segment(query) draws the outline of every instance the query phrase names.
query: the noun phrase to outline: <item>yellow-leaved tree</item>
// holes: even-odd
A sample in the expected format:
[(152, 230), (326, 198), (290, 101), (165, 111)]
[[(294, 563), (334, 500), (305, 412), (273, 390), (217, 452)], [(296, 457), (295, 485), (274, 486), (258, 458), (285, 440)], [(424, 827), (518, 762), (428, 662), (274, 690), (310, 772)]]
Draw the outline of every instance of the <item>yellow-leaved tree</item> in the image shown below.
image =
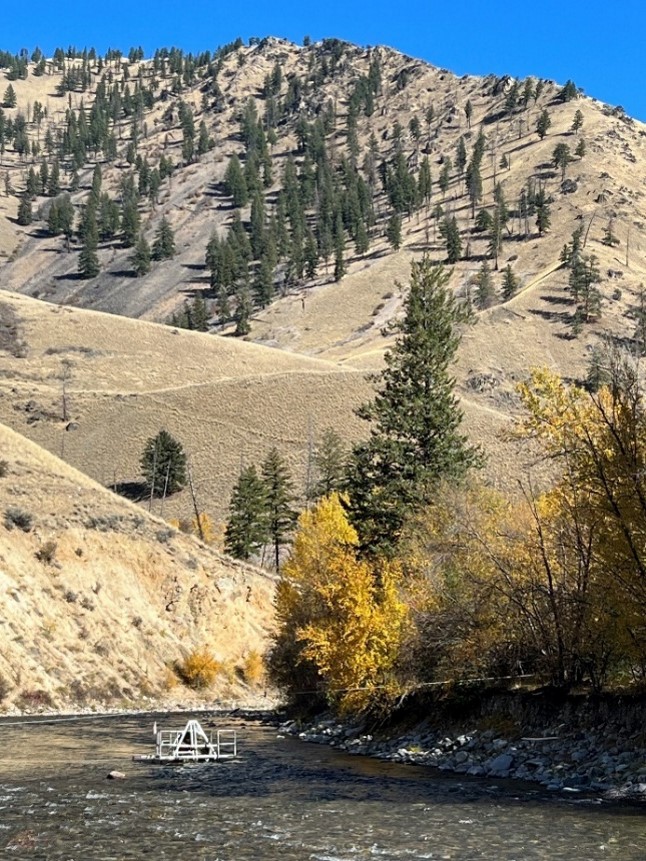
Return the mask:
[(339, 495), (335, 493), (324, 498), (312, 509), (301, 514), (291, 556), (284, 566), (277, 594), (277, 613), (280, 627), (270, 658), (270, 670), (275, 681), (292, 695), (320, 692), (342, 713), (358, 712), (390, 702), (399, 692), (395, 669), (407, 624), (407, 608), (398, 595), (400, 569), (395, 563), (366, 561), (357, 557), (358, 536), (349, 523)]
[[(590, 633), (596, 647), (596, 671), (600, 682), (607, 671), (624, 669), (646, 675), (646, 414), (637, 366), (624, 357), (612, 353), (608, 358), (611, 382), (595, 393), (589, 393), (575, 386), (568, 386), (556, 375), (544, 369), (533, 372), (529, 381), (520, 387), (520, 394), (527, 413), (518, 426), (519, 436), (536, 438), (549, 456), (561, 466), (560, 478), (545, 498), (554, 526), (567, 536), (572, 574), (580, 579), (582, 599), (593, 623)], [(556, 547), (562, 559), (563, 549)]]

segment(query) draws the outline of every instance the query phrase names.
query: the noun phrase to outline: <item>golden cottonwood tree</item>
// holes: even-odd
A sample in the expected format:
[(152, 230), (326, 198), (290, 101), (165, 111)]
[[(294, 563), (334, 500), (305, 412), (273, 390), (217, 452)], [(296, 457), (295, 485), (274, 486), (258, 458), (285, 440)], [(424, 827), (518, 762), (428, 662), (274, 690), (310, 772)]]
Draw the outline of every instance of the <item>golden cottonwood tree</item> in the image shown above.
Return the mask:
[(547, 370), (534, 371), (529, 381), (519, 388), (527, 416), (519, 423), (518, 434), (537, 438), (547, 453), (561, 464), (561, 477), (548, 497), (576, 538), (579, 569), (583, 569), (595, 588), (585, 597), (599, 621), (600, 635), (608, 641), (607, 662), (620, 663), (622, 657), (627, 668), (646, 674), (646, 413), (637, 369), (626, 359), (611, 355), (611, 383), (592, 395), (566, 383)]
[(422, 596), (413, 612), (418, 635), (410, 651), (418, 677), (424, 680), (455, 680), (486, 676), (496, 677), (529, 673), (559, 685), (569, 685), (587, 678), (599, 686), (612, 661), (619, 655), (615, 614), (604, 599), (603, 561), (599, 552), (600, 534), (595, 522), (586, 519), (584, 501), (576, 489), (570, 497), (564, 497), (560, 486), (540, 496), (511, 504), (489, 489), (473, 486), (465, 489), (445, 488), (412, 527), (406, 550)]
[(293, 692), (302, 684), (314, 683), (341, 712), (357, 712), (387, 701), (398, 692), (394, 671), (407, 621), (407, 608), (398, 596), (399, 567), (392, 563), (369, 563), (357, 557), (358, 534), (349, 524), (339, 497), (336, 493), (322, 499), (314, 508), (301, 515), (290, 559), (285, 564), (277, 595), (277, 611), (280, 628), (270, 660), (272, 675), (282, 686)]

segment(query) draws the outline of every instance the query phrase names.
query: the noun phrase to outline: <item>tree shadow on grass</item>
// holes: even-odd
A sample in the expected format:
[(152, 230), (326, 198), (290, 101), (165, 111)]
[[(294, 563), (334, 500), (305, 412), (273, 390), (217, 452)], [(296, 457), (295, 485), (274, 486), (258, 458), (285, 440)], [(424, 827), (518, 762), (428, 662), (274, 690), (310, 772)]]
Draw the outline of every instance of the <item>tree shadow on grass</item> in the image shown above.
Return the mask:
[(109, 485), (111, 490), (121, 496), (133, 502), (139, 502), (149, 496), (149, 490), (144, 482), (140, 481), (124, 481)]

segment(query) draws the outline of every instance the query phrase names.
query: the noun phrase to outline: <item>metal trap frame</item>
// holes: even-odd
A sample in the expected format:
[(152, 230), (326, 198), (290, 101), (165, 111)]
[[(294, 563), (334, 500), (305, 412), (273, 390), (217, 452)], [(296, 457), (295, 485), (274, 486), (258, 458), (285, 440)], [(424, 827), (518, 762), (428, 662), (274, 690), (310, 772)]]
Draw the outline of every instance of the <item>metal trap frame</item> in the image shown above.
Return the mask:
[(155, 754), (133, 756), (134, 761), (151, 761), (157, 763), (208, 762), (230, 759), (237, 757), (237, 735), (236, 730), (228, 729), (220, 729), (207, 734), (197, 720), (191, 718), (182, 730), (159, 730), (155, 732), (156, 744)]

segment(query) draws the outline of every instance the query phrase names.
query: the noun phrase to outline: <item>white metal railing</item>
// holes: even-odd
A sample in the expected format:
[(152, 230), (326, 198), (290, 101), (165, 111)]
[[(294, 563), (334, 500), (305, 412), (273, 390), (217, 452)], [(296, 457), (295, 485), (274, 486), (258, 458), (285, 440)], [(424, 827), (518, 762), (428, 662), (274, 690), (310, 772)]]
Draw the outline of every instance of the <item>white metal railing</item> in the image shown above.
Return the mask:
[(156, 735), (156, 749), (155, 758), (160, 761), (210, 761), (237, 757), (237, 735), (235, 730), (217, 730), (214, 740), (212, 732), (207, 736), (198, 721), (191, 719), (183, 730), (159, 730)]

